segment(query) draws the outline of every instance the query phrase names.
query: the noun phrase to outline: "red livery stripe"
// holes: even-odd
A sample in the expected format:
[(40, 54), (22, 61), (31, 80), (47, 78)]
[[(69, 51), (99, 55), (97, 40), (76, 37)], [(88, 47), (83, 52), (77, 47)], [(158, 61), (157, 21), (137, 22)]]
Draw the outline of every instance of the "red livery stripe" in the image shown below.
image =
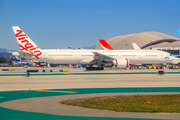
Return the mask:
[(130, 67), (129, 66), (129, 60), (126, 58), (127, 63), (126, 68)]
[(113, 48), (104, 40), (99, 40), (101, 44), (101, 45), (109, 50), (113, 50)]

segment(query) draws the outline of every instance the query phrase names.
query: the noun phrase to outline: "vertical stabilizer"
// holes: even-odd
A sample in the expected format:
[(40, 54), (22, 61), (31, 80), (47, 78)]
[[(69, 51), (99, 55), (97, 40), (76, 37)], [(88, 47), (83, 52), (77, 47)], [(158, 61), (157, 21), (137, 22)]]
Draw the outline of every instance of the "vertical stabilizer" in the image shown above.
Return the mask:
[(21, 50), (21, 51), (26, 52), (27, 52), (33, 55), (38, 59), (39, 59), (39, 57), (42, 53), (40, 48), (38, 48), (38, 47), (25, 33), (17, 26), (12, 26), (14, 32), (16, 37)]
[(20, 59), (16, 56), (14, 54), (13, 58), (15, 59), (15, 62), (20, 62)]
[(104, 40), (99, 40), (99, 41), (101, 45), (104, 50), (113, 50), (113, 48)]
[(180, 29), (177, 29), (177, 30), (180, 36)]
[(141, 50), (141, 49), (136, 43), (132, 43), (132, 45), (135, 51), (136, 50)]

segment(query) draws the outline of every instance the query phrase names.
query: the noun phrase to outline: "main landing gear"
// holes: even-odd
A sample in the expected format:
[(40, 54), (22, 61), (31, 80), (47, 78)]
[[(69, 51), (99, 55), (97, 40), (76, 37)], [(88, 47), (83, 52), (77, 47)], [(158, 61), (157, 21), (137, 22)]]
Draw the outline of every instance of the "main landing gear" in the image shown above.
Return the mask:
[(86, 67), (86, 70), (104, 70), (104, 67)]

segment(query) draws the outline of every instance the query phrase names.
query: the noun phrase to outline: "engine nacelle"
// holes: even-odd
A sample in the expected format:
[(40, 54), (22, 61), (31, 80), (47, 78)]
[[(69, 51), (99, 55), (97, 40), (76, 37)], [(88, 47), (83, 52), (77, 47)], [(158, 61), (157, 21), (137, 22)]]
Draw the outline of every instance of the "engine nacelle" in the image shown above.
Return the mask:
[(114, 67), (127, 68), (128, 68), (130, 63), (128, 59), (126, 58), (122, 58), (120, 59), (116, 59), (112, 61), (114, 63), (112, 64), (116, 66)]

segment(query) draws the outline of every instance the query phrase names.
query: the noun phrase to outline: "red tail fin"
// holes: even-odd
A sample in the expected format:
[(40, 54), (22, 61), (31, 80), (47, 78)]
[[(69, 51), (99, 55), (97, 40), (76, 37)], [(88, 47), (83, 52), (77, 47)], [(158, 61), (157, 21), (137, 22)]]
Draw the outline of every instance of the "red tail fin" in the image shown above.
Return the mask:
[(99, 41), (101, 45), (104, 50), (113, 50), (113, 48), (104, 40), (100, 39)]

